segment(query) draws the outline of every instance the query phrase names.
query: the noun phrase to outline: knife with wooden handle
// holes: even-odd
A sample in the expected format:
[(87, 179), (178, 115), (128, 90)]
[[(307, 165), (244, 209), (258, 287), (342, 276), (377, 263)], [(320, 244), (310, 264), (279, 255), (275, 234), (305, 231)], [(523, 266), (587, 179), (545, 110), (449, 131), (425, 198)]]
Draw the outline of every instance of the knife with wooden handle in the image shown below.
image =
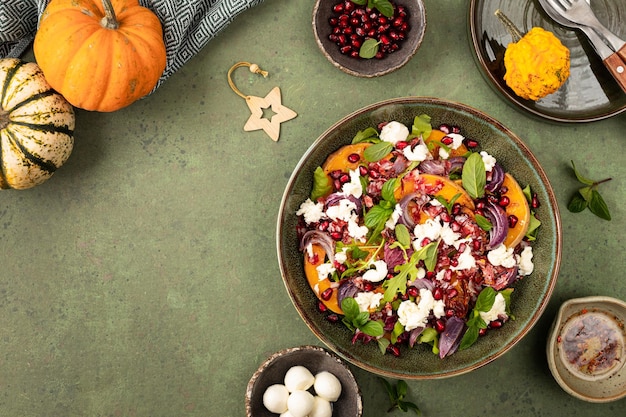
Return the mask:
[(626, 93), (626, 61), (621, 58), (626, 50), (619, 52), (615, 52), (607, 46), (597, 33), (593, 29), (582, 26), (580, 28), (585, 34), (598, 55), (600, 56), (604, 64), (624, 92)]

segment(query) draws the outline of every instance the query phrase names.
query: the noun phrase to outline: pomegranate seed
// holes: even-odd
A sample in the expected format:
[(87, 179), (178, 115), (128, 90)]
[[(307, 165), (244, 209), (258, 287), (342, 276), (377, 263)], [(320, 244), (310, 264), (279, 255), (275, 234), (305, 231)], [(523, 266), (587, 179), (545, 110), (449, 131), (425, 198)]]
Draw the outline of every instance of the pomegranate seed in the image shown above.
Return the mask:
[(446, 308), (445, 314), (446, 318), (450, 318), (456, 315), (454, 309), (450, 308), (448, 308), (447, 310)]
[(380, 175), (376, 170), (372, 169), (371, 171), (370, 169), (369, 176), (373, 179), (377, 179), (381, 176)]
[(419, 294), (419, 290), (414, 286), (409, 286), (407, 289), (407, 294), (412, 297), (417, 297)]
[(459, 134), (461, 133), (461, 131), (460, 127), (456, 126), (453, 126), (452, 129), (452, 133)]
[(514, 228), (516, 225), (518, 221), (518, 218), (514, 215), (509, 215), (508, 218), (508, 222), (509, 228)]
[(468, 148), (472, 149), (478, 147), (478, 143), (476, 140), (470, 139), (466, 139), (465, 144)]
[(349, 55), (351, 56), (349, 57), (355, 58), (359, 58), (360, 54), (359, 56), (359, 51), (357, 50), (353, 50)]
[(361, 176), (366, 176), (368, 174), (368, 170), (367, 168), (363, 166), (359, 166), (359, 172)]
[(376, 59), (383, 59), (385, 56), (384, 52), (380, 51), (378, 51), (375, 56)]
[(326, 301), (330, 300), (333, 294), (333, 290), (332, 288), (328, 288), (321, 293), (321, 298)]
[(430, 242), (431, 244), (431, 239), (427, 238), (426, 236), (421, 242), (421, 247), (423, 247), (429, 244)]
[(315, 253), (313, 256), (309, 257), (309, 263), (316, 265), (319, 261), (319, 255)]
[(479, 215), (484, 216), (484, 210), (480, 208), (476, 208), (474, 212), (475, 214)]
[(342, 186), (342, 185), (339, 179), (335, 179), (333, 182), (333, 185), (336, 190), (340, 190)]
[(395, 144), (397, 145), (395, 145), (398, 150), (402, 150), (406, 148), (409, 144), (408, 142), (404, 141), (400, 141)]
[(340, 48), (340, 52), (345, 55), (348, 54), (352, 51), (352, 47), (348, 45), (347, 45)]
[(537, 193), (534, 193), (531, 200), (531, 207), (534, 209), (538, 208), (540, 206), (540, 202), (538, 198)]
[(355, 163), (359, 161), (360, 159), (360, 155), (357, 153), (353, 153), (349, 155), (348, 156), (347, 158), (350, 163)]
[(326, 320), (332, 323), (336, 323), (339, 322), (340, 318), (338, 314), (334, 313), (332, 313), (327, 316), (326, 315)]
[(388, 352), (392, 354), (396, 357), (399, 357), (400, 355), (400, 349), (395, 345), (391, 344), (389, 345), (388, 345), (386, 349), (387, 351)]
[(442, 333), (445, 329), (445, 323), (442, 319), (438, 319), (437, 321), (436, 319), (434, 326), (435, 330), (439, 333)]
[(487, 333), (487, 329), (485, 328), (480, 328), (479, 331), (479, 336), (483, 336)]
[(440, 215), (441, 220), (447, 223), (448, 223), (451, 221), (451, 217), (449, 213), (447, 211), (443, 211)]
[(454, 288), (452, 288), (448, 290), (446, 296), (447, 294), (447, 298), (453, 298), (457, 296), (458, 295), (458, 291)]
[(388, 20), (386, 16), (382, 16), (381, 14), (378, 19), (378, 24), (380, 25), (384, 25), (388, 23)]
[(352, 1), (348, 0), (346, 0), (344, 3), (344, 11), (349, 12), (350, 12), (354, 10), (356, 6), (355, 5)]
[(384, 45), (388, 45), (392, 42), (391, 41), (387, 35), (383, 34), (380, 37), (380, 42)]
[(354, 16), (350, 18), (350, 25), (355, 27), (360, 25), (361, 23), (360, 19), (358, 17)]
[(370, 292), (374, 289), (374, 285), (370, 282), (365, 282), (363, 285), (363, 290), (366, 292)]
[(320, 300), (318, 300), (317, 307), (318, 311), (322, 312), (323, 313), (327, 311), (328, 309), (328, 307)]
[(496, 321), (492, 321), (489, 323), (489, 327), (495, 329), (501, 328), (503, 324), (502, 321), (498, 320), (494, 320)]
[(503, 185), (500, 189), (500, 193), (502, 194), (506, 194), (508, 191), (508, 187), (504, 186)]
[(441, 142), (445, 145), (451, 145), (453, 143), (453, 139), (451, 137), (447, 136), (446, 136), (442, 138)]
[(340, 176), (339, 181), (343, 184), (344, 184), (350, 181), (350, 176), (346, 173), (345, 173)]
[(433, 271), (427, 271), (426, 276), (427, 278), (432, 280), (435, 276), (437, 274)]
[(457, 215), (460, 214), (461, 210), (462, 210), (462, 206), (458, 203), (454, 203), (453, 207), (452, 208), (452, 213), (453, 215)]
[(437, 287), (438, 288), (435, 288), (433, 293), (433, 297), (435, 300), (439, 300), (443, 299), (443, 291), (441, 288)]
[(475, 251), (479, 251), (481, 248), (482, 243), (478, 240), (473, 240), (472, 242), (472, 246), (474, 250)]
[[(453, 232), (458, 232), (462, 229), (461, 228), (460, 224), (455, 221), (454, 221), (450, 223), (450, 227)], [(461, 250), (460, 252), (462, 252)]]
[(342, 13), (344, 10), (344, 5), (340, 3), (335, 5), (334, 5), (332, 10), (336, 13)]
[(506, 196), (501, 196), (498, 202), (498, 205), (502, 207), (505, 207), (509, 205), (510, 203), (510, 199)]
[(342, 233), (338, 232), (332, 232), (330, 235), (332, 236), (330, 237), (337, 241), (342, 239)]
[(481, 200), (482, 201), (477, 202), (475, 206), (478, 209), (484, 209), (485, 207), (485, 202)]
[(324, 231), (328, 229), (329, 223), (330, 222), (326, 220), (322, 220), (318, 225), (318, 229), (321, 231)]
[(449, 134), (451, 131), (451, 129), (449, 125), (445, 124), (441, 124), (438, 129), (446, 134)]

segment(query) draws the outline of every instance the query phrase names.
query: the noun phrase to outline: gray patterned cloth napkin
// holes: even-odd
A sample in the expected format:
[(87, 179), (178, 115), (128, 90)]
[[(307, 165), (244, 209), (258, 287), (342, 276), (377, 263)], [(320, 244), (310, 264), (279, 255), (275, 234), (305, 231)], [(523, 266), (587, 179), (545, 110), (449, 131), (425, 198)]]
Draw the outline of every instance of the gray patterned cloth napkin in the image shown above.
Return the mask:
[[(167, 65), (157, 87), (198, 52), (212, 39), (232, 22), (237, 15), (246, 10), (263, 2), (263, 0), (139, 0), (140, 4), (152, 10), (159, 18), (163, 26), (167, 55)], [(0, 57), (19, 57), (27, 50), (34, 38), (39, 17), (50, 0), (0, 0)]]

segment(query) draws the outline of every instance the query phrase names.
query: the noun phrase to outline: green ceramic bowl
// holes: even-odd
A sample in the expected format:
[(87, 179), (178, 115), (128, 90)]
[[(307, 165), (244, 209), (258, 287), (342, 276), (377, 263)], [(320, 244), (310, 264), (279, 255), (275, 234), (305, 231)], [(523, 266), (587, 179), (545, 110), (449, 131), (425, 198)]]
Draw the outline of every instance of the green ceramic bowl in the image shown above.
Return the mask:
[[(545, 309), (557, 280), (561, 255), (561, 224), (555, 196), (545, 173), (527, 146), (513, 133), (499, 122), (479, 111), (465, 105), (434, 98), (408, 97), (379, 102), (356, 111), (334, 124), (314, 142), (298, 163), (286, 187), (279, 211), (277, 226), (277, 249), (282, 278), (293, 304), (306, 324), (321, 341), (349, 362), (368, 371), (381, 375), (401, 379), (424, 379), (448, 377), (465, 373), (489, 363), (509, 350), (527, 334)], [(382, 122), (395, 120), (410, 126), (415, 116), (424, 113), (431, 116), (433, 127), (443, 123), (460, 126), (465, 136), (479, 140), (482, 149), (493, 155), (505, 169), (513, 175), (523, 187), (529, 184), (542, 202), (536, 213), (543, 224), (534, 246), (534, 272), (516, 283), (511, 306), (515, 318), (500, 329), (480, 338), (471, 348), (457, 352), (442, 360), (425, 346), (418, 345), (412, 349), (404, 349), (400, 358), (387, 354), (382, 356), (376, 343), (365, 344), (351, 344), (351, 334), (345, 326), (328, 322), (316, 307), (317, 298), (307, 283), (303, 269), (303, 254), (299, 251), (296, 231), (297, 217), (295, 213), (311, 192), (314, 170), (323, 163), (328, 155), (343, 145), (349, 144), (357, 132)]]

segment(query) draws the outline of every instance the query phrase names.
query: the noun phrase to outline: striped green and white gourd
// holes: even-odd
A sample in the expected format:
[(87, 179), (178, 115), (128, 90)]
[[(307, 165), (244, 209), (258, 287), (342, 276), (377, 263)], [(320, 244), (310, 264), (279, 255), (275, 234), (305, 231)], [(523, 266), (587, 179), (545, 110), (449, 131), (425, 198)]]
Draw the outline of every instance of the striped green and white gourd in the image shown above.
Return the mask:
[(72, 152), (74, 141), (73, 135), (75, 124), (74, 110), (64, 97), (51, 88), (38, 65), (34, 63), (11, 58), (0, 59), (0, 189), (26, 189), (41, 184), (52, 176), (56, 170), (66, 162)]

